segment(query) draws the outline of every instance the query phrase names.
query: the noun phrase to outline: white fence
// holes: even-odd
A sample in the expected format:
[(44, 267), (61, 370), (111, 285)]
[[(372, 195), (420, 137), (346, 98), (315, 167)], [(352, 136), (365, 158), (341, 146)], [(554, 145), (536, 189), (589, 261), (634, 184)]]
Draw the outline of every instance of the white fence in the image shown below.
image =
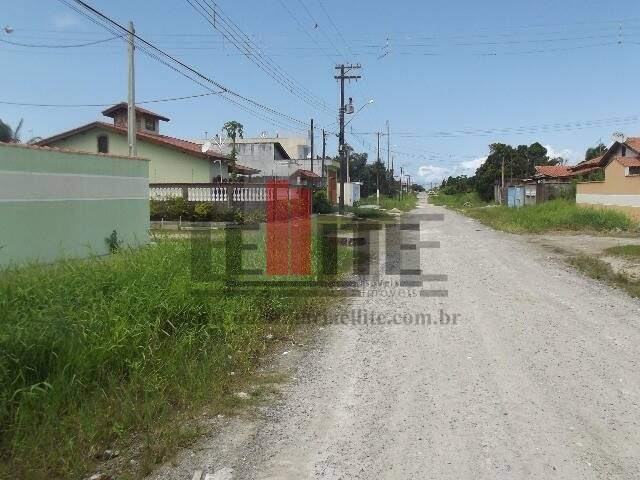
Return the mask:
[(218, 184), (151, 184), (149, 190), (151, 200), (165, 200), (175, 198), (183, 198), (188, 201), (197, 202), (212, 202), (227, 203), (250, 202), (266, 202), (269, 198), (266, 186), (262, 184), (248, 185)]

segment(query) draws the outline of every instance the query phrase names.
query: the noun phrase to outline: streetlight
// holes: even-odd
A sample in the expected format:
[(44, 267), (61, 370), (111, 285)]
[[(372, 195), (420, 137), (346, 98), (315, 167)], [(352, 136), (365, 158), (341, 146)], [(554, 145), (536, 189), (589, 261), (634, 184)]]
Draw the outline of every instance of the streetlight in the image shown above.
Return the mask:
[(357, 114), (361, 111), (367, 106), (374, 103), (374, 101), (372, 98), (371, 100), (363, 105), (354, 113), (353, 112), (351, 119), (345, 124), (345, 128), (349, 123), (351, 123)]

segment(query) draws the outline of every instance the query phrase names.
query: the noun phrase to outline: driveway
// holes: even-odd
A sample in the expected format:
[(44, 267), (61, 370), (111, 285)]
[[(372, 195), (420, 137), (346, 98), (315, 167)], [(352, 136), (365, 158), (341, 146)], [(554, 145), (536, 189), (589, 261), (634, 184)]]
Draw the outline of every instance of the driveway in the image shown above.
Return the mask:
[[(448, 280), (432, 275), (422, 288), (428, 296), (397, 294), (421, 289), (392, 285), (397, 277), (379, 277), (392, 282), (390, 286), (367, 285), (366, 296), (353, 299), (344, 312), (365, 312), (392, 321), (383, 325), (334, 325), (318, 330), (311, 345), (296, 348), (278, 358), (275, 368), (289, 373), (290, 379), (273, 405), (255, 410), (256, 415), (221, 420), (214, 432), (149, 478), (189, 479), (197, 469), (214, 478), (271, 479), (604, 479), (638, 479), (640, 470), (640, 302), (580, 274), (550, 256), (546, 250), (515, 235), (494, 231), (454, 212), (428, 205), (423, 198), (415, 214), (443, 214), (443, 220), (421, 221), (420, 239), (440, 242), (440, 248), (423, 248), (419, 262), (424, 274), (447, 275)], [(432, 324), (395, 324), (400, 317), (413, 322), (421, 314), (432, 314)], [(405, 268), (416, 268), (419, 261), (410, 259)], [(448, 290), (445, 298), (433, 292)]]

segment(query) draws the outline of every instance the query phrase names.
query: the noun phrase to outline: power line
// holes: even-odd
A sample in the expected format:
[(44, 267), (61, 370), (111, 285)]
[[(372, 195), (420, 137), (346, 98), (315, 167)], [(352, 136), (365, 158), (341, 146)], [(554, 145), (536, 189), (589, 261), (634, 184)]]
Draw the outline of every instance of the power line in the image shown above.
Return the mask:
[[(333, 112), (324, 102), (303, 86), (299, 86), (299, 82), (288, 75), (274, 62), (262, 54), (259, 49), (247, 34), (242, 31), (231, 19), (226, 16), (216, 3), (205, 0), (186, 0), (209, 24), (238, 49), (241, 54), (246, 57), (293, 94), (315, 108), (319, 108), (327, 112)], [(199, 8), (195, 6), (194, 2), (198, 4)], [(239, 40), (237, 35), (241, 36)]]
[(342, 53), (336, 46), (333, 42), (330, 36), (328, 36), (320, 26), (319, 22), (315, 18), (311, 12), (303, 1), (304, 0), (298, 0), (298, 2), (303, 8), (314, 23), (314, 28), (319, 30), (328, 41), (329, 43), (337, 53), (339, 57), (345, 57)]
[[(107, 107), (119, 103), (119, 101), (109, 103), (93, 104), (53, 104), (33, 103), (29, 103), (5, 101), (0, 101), (0, 104), (10, 105), (15, 106), (36, 107), (70, 108), (83, 107)], [(184, 100), (209, 96), (221, 94), (223, 91), (212, 92), (179, 97), (174, 97), (141, 101), (136, 101), (136, 105), (170, 102)]]
[(295, 15), (287, 6), (283, 0), (278, 0), (282, 7), (286, 10), (289, 15), (303, 32), (317, 45), (320, 50), (322, 50), (323, 55), (330, 59), (340, 58), (339, 57), (333, 56), (326, 51), (320, 44), (317, 39), (310, 34), (305, 28), (300, 21)]
[[(531, 126), (510, 127), (487, 129), (464, 130), (448, 131), (437, 131), (429, 133), (409, 132), (395, 132), (394, 136), (404, 138), (455, 138), (467, 136), (485, 136), (497, 134), (520, 134), (544, 132), (558, 132), (617, 125), (633, 123), (640, 121), (640, 115), (630, 115), (622, 117), (614, 117), (606, 119), (584, 120), (562, 123), (530, 125)], [(356, 135), (372, 135), (377, 134), (377, 132), (350, 132)]]
[(32, 48), (62, 48), (60, 49), (73, 48), (84, 47), (96, 45), (108, 42), (123, 37), (120, 35), (118, 36), (112, 37), (95, 41), (83, 43), (61, 45), (41, 44), (36, 44), (16, 42), (4, 39), (0, 39), (0, 42), (12, 45), (17, 46)]
[[(223, 92), (219, 95), (226, 100), (238, 106), (240, 102), (246, 102), (252, 107), (263, 111), (267, 115), (271, 115), (293, 124), (299, 124), (296, 128), (300, 129), (300, 125), (307, 128), (308, 124), (289, 115), (280, 112), (243, 95), (223, 85), (171, 55), (143, 38), (137, 34), (133, 34), (134, 38), (141, 43), (142, 50), (157, 60), (198, 84), (210, 90), (210, 86), (205, 86), (202, 82), (214, 85)], [(58, 0), (66, 5), (71, 6), (68, 2), (72, 1), (99, 18), (123, 32), (128, 32), (128, 30), (117, 22), (81, 0)], [(98, 23), (104, 28), (106, 28), (105, 24)], [(148, 47), (151, 51), (149, 51), (144, 47)], [(181, 69), (187, 70), (188, 74)], [(190, 75), (197, 77), (193, 79)], [(169, 61), (173, 64), (169, 66)], [(79, 10), (74, 8), (75, 12)]]

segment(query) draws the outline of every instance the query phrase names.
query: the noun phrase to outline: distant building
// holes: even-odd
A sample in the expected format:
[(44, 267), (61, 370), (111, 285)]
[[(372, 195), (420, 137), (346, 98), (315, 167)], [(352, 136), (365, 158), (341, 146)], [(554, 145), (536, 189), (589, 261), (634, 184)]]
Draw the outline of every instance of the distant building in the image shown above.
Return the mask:
[(576, 203), (587, 206), (596, 206), (620, 211), (640, 221), (640, 156), (607, 156), (609, 160), (605, 168), (605, 180), (597, 182), (582, 182), (577, 184)]
[[(137, 137), (137, 149), (138, 157), (149, 159), (149, 183), (209, 183), (215, 180), (227, 180), (231, 172), (228, 157), (211, 152), (203, 153), (201, 144), (160, 134), (160, 121), (168, 122), (168, 118), (137, 106), (136, 111)], [(114, 119), (112, 124), (96, 121), (39, 141), (36, 145), (55, 147), (91, 153), (105, 153), (124, 156), (128, 155), (127, 127), (128, 123), (127, 103), (120, 103), (102, 111), (103, 115)], [(243, 166), (239, 161), (235, 166), (235, 172), (240, 175), (251, 175), (259, 171)]]

